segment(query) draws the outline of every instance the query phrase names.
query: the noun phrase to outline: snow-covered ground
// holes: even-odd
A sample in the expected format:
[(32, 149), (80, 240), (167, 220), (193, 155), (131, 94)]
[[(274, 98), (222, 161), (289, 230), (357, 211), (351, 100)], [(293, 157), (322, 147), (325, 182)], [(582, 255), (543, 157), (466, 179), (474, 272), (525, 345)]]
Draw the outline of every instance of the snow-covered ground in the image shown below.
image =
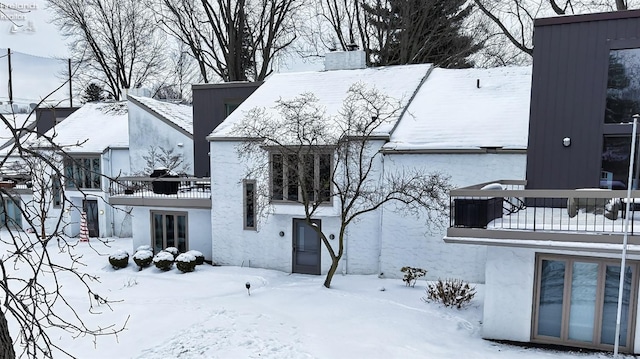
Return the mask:
[[(100, 276), (100, 282), (94, 285), (95, 291), (110, 300), (122, 300), (111, 305), (112, 310), (102, 305), (102, 315), (88, 314), (87, 292), (70, 278), (64, 279), (62, 291), (89, 325), (123, 324), (127, 320), (126, 329), (117, 336), (100, 337), (95, 344), (90, 337), (73, 338), (65, 332), (51, 333), (55, 343), (79, 358), (516, 358), (608, 358), (610, 354), (561, 352), (500, 344), (481, 339), (483, 286), (477, 286), (478, 293), (468, 308), (460, 310), (445, 308), (438, 303), (424, 303), (426, 281), (419, 281), (415, 288), (407, 287), (399, 279), (381, 279), (376, 276), (336, 275), (331, 290), (321, 286), (325, 277), (292, 274), (254, 268), (198, 266), (195, 272), (182, 274), (175, 268), (166, 273), (152, 267), (139, 271), (131, 259), (128, 268), (115, 271), (109, 264), (107, 256), (119, 249), (132, 250), (132, 239), (113, 239), (108, 249), (93, 240), (89, 243), (79, 243), (75, 250), (82, 254), (86, 272)], [(245, 282), (251, 282), (251, 295), (246, 291)], [(90, 243), (103, 255), (90, 248)]]

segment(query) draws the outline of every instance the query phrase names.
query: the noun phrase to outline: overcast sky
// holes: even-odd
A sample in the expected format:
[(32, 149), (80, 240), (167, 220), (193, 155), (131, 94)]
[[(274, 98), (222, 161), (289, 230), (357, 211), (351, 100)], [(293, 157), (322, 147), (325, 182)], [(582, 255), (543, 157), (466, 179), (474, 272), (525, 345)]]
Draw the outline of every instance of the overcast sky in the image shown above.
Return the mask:
[[(2, 9), (4, 13), (0, 13), (0, 48), (10, 48), (14, 51), (46, 57), (68, 57), (68, 51), (63, 39), (55, 25), (51, 24), (51, 17), (46, 8), (46, 0), (7, 0), (1, 2), (9, 8)], [(15, 24), (11, 22), (8, 18), (14, 19)]]

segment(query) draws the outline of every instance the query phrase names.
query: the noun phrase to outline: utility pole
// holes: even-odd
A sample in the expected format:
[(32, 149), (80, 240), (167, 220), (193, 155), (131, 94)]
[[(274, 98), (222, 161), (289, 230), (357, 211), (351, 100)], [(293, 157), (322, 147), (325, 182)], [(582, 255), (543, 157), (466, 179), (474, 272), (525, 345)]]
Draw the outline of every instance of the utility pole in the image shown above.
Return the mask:
[(7, 49), (8, 63), (8, 88), (9, 104), (11, 105), (13, 104), (12, 83), (12, 75), (11, 56), (11, 52), (10, 48)]

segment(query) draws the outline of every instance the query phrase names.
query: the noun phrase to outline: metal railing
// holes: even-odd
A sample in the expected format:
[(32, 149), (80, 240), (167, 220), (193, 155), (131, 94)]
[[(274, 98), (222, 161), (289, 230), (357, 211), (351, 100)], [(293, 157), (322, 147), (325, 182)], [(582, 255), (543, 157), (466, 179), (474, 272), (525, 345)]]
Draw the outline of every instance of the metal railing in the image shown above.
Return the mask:
[(110, 181), (109, 188), (109, 193), (111, 197), (151, 198), (158, 199), (207, 199), (211, 197), (210, 186), (210, 178), (184, 177), (179, 177), (175, 178), (171, 177), (121, 177)]
[[(624, 219), (627, 203), (625, 190), (591, 189), (559, 190), (540, 190), (524, 189), (527, 181), (511, 180), (503, 180), (451, 190), (450, 195), (450, 228), (479, 228), (495, 230), (509, 230), (609, 234), (620, 234), (624, 232)], [(630, 205), (629, 234), (633, 235), (635, 227), (640, 226), (640, 191), (633, 190)]]

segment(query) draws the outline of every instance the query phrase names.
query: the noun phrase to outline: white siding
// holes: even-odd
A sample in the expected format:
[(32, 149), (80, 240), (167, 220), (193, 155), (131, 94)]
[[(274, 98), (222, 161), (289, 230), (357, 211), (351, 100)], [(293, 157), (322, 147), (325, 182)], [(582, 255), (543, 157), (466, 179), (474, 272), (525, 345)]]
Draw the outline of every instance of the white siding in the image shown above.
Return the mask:
[(186, 135), (180, 131), (129, 101), (129, 140), (131, 171), (129, 174), (138, 174), (146, 168), (146, 160), (142, 157), (149, 154), (151, 146), (153, 146), (167, 150), (173, 149), (175, 154), (182, 154), (185, 161), (186, 168), (182, 166), (176, 169), (177, 172), (184, 170), (187, 174), (193, 174), (193, 141), (190, 136)]

